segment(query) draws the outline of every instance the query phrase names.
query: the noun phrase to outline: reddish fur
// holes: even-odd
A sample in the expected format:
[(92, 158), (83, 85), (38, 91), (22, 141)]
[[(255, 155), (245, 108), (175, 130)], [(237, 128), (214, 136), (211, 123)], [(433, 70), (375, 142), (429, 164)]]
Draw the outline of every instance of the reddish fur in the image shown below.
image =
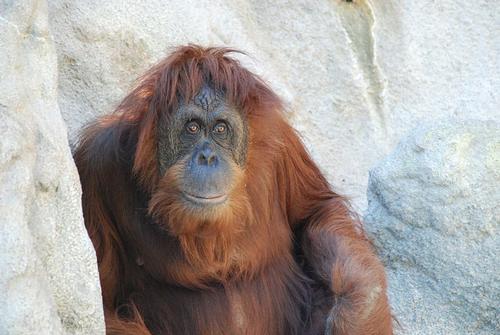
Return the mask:
[[(392, 334), (390, 311), (387, 301), (384, 271), (364, 235), (361, 225), (353, 217), (344, 199), (332, 191), (327, 182), (282, 114), (282, 102), (263, 81), (226, 55), (234, 50), (187, 46), (180, 48), (145, 74), (137, 86), (124, 100), (113, 114), (88, 127), (74, 156), (82, 180), (85, 223), (97, 252), (108, 334), (323, 334), (326, 320), (329, 316), (333, 334)], [(229, 103), (241, 110), (249, 125), (249, 141), (247, 163), (243, 169), (234, 167), (238, 177), (227, 203), (216, 210), (204, 211), (188, 210), (178, 202), (177, 178), (182, 162), (176, 164), (160, 177), (156, 152), (156, 130), (162, 112), (167, 117), (176, 111), (179, 96), (184, 100), (192, 98), (206, 80), (225, 92)]]

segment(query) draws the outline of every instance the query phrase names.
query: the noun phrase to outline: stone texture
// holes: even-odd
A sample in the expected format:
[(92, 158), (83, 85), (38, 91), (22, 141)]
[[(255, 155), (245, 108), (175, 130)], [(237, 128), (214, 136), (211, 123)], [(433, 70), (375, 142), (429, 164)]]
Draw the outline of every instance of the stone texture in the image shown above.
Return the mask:
[(187, 43), (232, 46), (247, 52), (251, 57), (243, 57), (243, 62), (270, 82), (290, 106), (290, 119), (301, 132), (313, 155), (336, 188), (351, 197), (359, 210), (366, 207), (366, 188), (369, 168), (392, 150), (402, 136), (421, 121), (446, 117), (489, 119), (497, 117), (500, 103), (500, 78), (497, 74), (500, 63), (498, 20), (500, 2), (484, 0), (398, 1), (288, 0), (267, 1), (229, 0), (174, 0), (167, 3), (161, 0), (139, 1), (78, 1), (52, 0), (49, 5), (51, 24), (57, 45), (60, 74), (59, 89), (61, 110), (69, 128), (70, 142), (74, 141), (81, 125), (98, 115), (111, 111), (130, 88), (135, 78), (153, 63), (166, 55), (170, 47)]
[(392, 304), (402, 326), (401, 334), (495, 334), (500, 330), (500, 270), (499, 266), (500, 252), (500, 123), (479, 121), (461, 122), (446, 120), (434, 124), (419, 127), (400, 143), (393, 153), (379, 163), (370, 173), (368, 195), (369, 205), (365, 219), (366, 225), (371, 231), (388, 270)]
[(57, 105), (57, 63), (55, 47), (48, 30), (48, 20), (47, 7), (44, 1), (0, 1), (0, 223), (0, 334), (10, 335), (47, 334), (104, 334), (103, 312), (94, 250), (84, 228), (80, 201), (81, 192), (77, 174), (69, 149), (66, 128)]

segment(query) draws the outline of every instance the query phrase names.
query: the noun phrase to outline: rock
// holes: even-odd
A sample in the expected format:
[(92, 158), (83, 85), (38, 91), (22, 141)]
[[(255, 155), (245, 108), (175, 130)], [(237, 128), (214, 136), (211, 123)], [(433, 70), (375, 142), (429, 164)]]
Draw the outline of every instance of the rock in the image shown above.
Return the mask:
[(495, 334), (500, 328), (500, 266), (500, 241), (499, 237), (500, 213), (500, 124), (495, 122), (445, 120), (417, 128), (399, 144), (393, 153), (379, 163), (370, 173), (368, 193), (368, 209), (365, 218), (366, 226), (371, 232), (388, 270), (391, 303), (403, 329), (399, 334)]
[(66, 129), (57, 102), (57, 63), (55, 47), (48, 29), (47, 5), (44, 1), (0, 1), (0, 223), (0, 334), (10, 335), (47, 334), (104, 334), (103, 311), (94, 250), (85, 230), (81, 211), (79, 179), (69, 149)]
[(245, 64), (265, 78), (288, 103), (292, 122), (301, 132), (310, 151), (337, 190), (351, 197), (359, 210), (366, 207), (366, 189), (369, 168), (392, 150), (402, 136), (421, 121), (446, 117), (492, 119), (498, 116), (500, 78), (496, 69), (500, 68), (498, 21), (499, 1), (446, 0), (429, 2), (389, 0), (380, 1), (308, 0), (293, 1), (173, 0), (166, 5), (163, 0), (137, 1), (78, 1), (52, 0), (49, 5), (51, 26), (57, 46), (60, 75), (59, 87), (61, 112), (68, 125), (70, 142), (74, 141), (81, 126), (98, 115), (110, 112), (131, 87), (136, 77), (152, 64), (167, 54), (171, 47), (188, 43), (231, 46), (246, 51), (251, 57), (240, 57)]

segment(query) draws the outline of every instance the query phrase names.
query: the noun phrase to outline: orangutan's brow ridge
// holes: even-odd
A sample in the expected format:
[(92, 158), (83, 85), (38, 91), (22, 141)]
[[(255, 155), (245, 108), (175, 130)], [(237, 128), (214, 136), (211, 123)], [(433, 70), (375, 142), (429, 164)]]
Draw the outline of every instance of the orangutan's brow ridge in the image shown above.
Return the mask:
[(204, 110), (208, 112), (212, 111), (221, 101), (221, 98), (219, 94), (213, 89), (207, 86), (203, 86), (200, 90), (198, 94), (194, 97), (194, 104), (200, 107)]

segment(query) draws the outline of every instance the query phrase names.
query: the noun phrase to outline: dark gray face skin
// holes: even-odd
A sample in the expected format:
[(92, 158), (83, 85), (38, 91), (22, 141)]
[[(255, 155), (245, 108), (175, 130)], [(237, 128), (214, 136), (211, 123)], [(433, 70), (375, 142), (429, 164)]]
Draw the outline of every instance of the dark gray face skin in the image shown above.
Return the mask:
[(158, 157), (161, 176), (172, 166), (180, 161), (184, 161), (184, 167), (179, 185), (185, 199), (189, 204), (199, 206), (214, 205), (222, 203), (226, 200), (235, 180), (234, 165), (244, 167), (247, 150), (247, 128), (245, 119), (237, 109), (228, 105), (225, 100), (223, 94), (208, 87), (203, 87), (195, 98), (188, 103), (181, 103), (179, 108), (169, 121), (160, 118), (158, 138)]

